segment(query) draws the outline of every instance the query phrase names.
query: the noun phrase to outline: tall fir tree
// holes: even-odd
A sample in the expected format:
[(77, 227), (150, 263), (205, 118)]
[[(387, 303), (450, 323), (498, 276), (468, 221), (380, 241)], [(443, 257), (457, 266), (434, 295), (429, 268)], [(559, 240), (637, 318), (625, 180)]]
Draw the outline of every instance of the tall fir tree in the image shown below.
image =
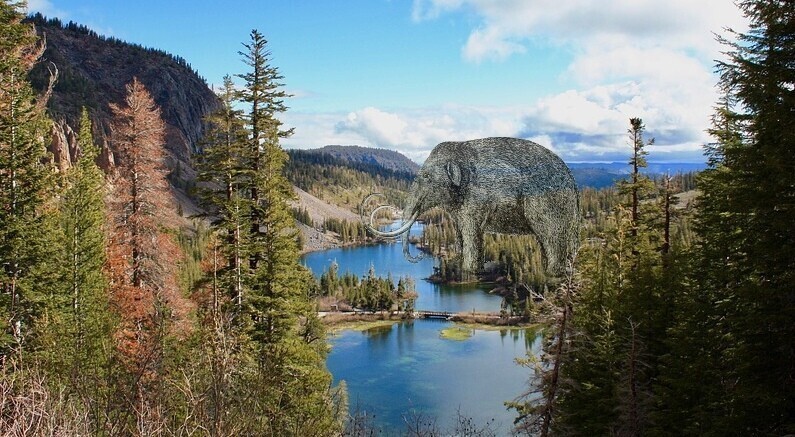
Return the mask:
[[(628, 163), (631, 167), (629, 180), (621, 181), (618, 185), (620, 193), (629, 197), (627, 208), (631, 211), (631, 222), (632, 226), (630, 234), (633, 238), (637, 238), (642, 221), (641, 201), (654, 192), (654, 185), (650, 178), (640, 171), (648, 166), (646, 158), (648, 154), (646, 147), (654, 143), (654, 138), (644, 142), (645, 126), (640, 118), (634, 117), (630, 119), (630, 127), (627, 132), (632, 148), (632, 155)], [(633, 248), (633, 253), (637, 252), (637, 248)]]
[(218, 111), (207, 118), (207, 131), (203, 139), (203, 152), (198, 158), (198, 180), (207, 183), (201, 191), (202, 200), (214, 217), (213, 225), (217, 230), (225, 235), (225, 244), (219, 246), (227, 259), (224, 267), (220, 268), (218, 279), (219, 287), (226, 290), (226, 295), (239, 307), (242, 302), (245, 287), (250, 283), (249, 267), (247, 257), (248, 236), (251, 228), (249, 208), (250, 204), (245, 197), (245, 189), (248, 183), (243, 159), (246, 146), (247, 132), (245, 128), (241, 110), (235, 108), (237, 94), (231, 77), (227, 75), (219, 95), (222, 106)]
[[(322, 327), (308, 299), (309, 285), (314, 281), (309, 272), (299, 264), (295, 222), (288, 203), (293, 197), (292, 187), (283, 174), (287, 156), (278, 143), (293, 130), (283, 130), (277, 116), (286, 110), (278, 69), (271, 65), (265, 39), (255, 30), (241, 55), (251, 71), (240, 75), (245, 84), (237, 92), (228, 76), (221, 94), (222, 109), (208, 119), (209, 128), (200, 162), (200, 179), (209, 183), (205, 198), (214, 218), (214, 228), (220, 234), (213, 254), (222, 254), (223, 261), (214, 264), (207, 282), (212, 292), (212, 313), (221, 316), (213, 323), (216, 332), (207, 334), (212, 340), (212, 406), (213, 427), (223, 428), (230, 421), (213, 413), (217, 406), (235, 404), (239, 414), (235, 429), (241, 433), (293, 435), (326, 435), (338, 429), (329, 389), (331, 378), (324, 365), (327, 348)], [(223, 390), (233, 390), (249, 401), (242, 403), (230, 398)], [(242, 115), (235, 107), (240, 102), (248, 108)], [(223, 345), (238, 344), (234, 351)]]
[(163, 352), (165, 339), (171, 327), (183, 320), (189, 307), (182, 297), (176, 279), (175, 262), (179, 257), (179, 251), (171, 236), (163, 230), (164, 217), (168, 210), (173, 210), (164, 161), (164, 126), (159, 109), (145, 87), (135, 77), (128, 86), (124, 105), (111, 105), (114, 115), (111, 141), (118, 153), (118, 175), (112, 180), (113, 190), (110, 204), (111, 230), (108, 247), (108, 267), (110, 275), (112, 301), (120, 317), (120, 325), (116, 335), (118, 350), (129, 376), (118, 390), (126, 405), (126, 411), (136, 416), (121, 418), (127, 426), (138, 425), (154, 420), (146, 415), (157, 411), (162, 392)]
[(26, 76), (42, 54), (45, 45), (40, 44), (32, 25), (23, 23), (25, 4), (2, 0), (0, 4), (0, 303), (3, 312), (0, 323), (0, 354), (6, 355), (13, 348), (20, 348), (40, 307), (41, 299), (37, 298), (38, 289), (31, 274), (43, 257), (44, 234), (41, 230), (43, 218), (41, 207), (48, 197), (48, 190), (52, 183), (52, 169), (45, 164), (47, 155), (45, 144), (51, 125), (43, 112), (44, 100), (36, 98)]
[(795, 211), (792, 200), (795, 196), (795, 139), (792, 128), (795, 124), (795, 69), (791, 68), (795, 60), (795, 10), (790, 2), (741, 1), (738, 5), (750, 22), (749, 32), (734, 34), (735, 41), (723, 40), (728, 49), (728, 59), (718, 64), (724, 96), (716, 109), (711, 132), (717, 141), (707, 148), (710, 166), (698, 180), (702, 194), (699, 199), (696, 229), (700, 235), (690, 280), (694, 286), (680, 298), (679, 318), (671, 339), (676, 346), (666, 378), (672, 388), (668, 393), (671, 412), (667, 417), (694, 433), (765, 435), (783, 435), (795, 432), (795, 249)]
[(104, 273), (105, 257), (105, 183), (104, 174), (94, 162), (99, 152), (93, 141), (91, 122), (85, 107), (82, 112), (77, 144), (80, 155), (78, 161), (63, 176), (64, 188), (46, 222), (51, 225), (47, 230), (51, 240), (45, 272), (39, 274), (39, 286), (47, 291), (43, 313), (37, 321), (37, 336), (34, 341), (39, 366), (48, 377), (48, 383), (53, 391), (67, 390), (78, 398), (84, 407), (93, 429), (100, 429), (106, 418), (104, 406), (110, 397), (109, 368), (111, 360), (113, 319), (107, 292), (108, 282)]
[[(244, 157), (251, 182), (248, 192), (251, 202), (251, 236), (256, 240), (262, 237), (264, 214), (261, 207), (268, 202), (260, 202), (261, 184), (269, 182), (262, 180), (282, 171), (286, 157), (266, 157), (268, 147), (275, 144), (278, 149), (278, 139), (290, 136), (294, 129), (281, 130), (281, 121), (277, 118), (278, 114), (285, 112), (287, 108), (283, 100), (290, 96), (283, 90), (281, 81), (283, 77), (275, 66), (271, 65), (271, 53), (266, 49), (267, 41), (261, 33), (252, 29), (250, 36), (252, 41), (243, 44), (245, 49), (239, 53), (250, 70), (247, 73), (236, 75), (245, 81), (239, 93), (240, 100), (249, 106), (246, 116), (248, 135), (246, 153)], [(258, 262), (264, 255), (254, 248), (249, 255), (251, 268), (256, 270)], [(254, 247), (260, 246), (254, 243)]]

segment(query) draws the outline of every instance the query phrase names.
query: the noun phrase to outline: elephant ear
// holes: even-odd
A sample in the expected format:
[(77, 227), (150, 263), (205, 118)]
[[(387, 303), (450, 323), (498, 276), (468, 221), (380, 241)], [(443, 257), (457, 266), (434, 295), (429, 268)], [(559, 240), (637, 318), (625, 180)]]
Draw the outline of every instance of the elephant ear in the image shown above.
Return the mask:
[(460, 164), (451, 161), (447, 163), (445, 167), (448, 176), (453, 185), (457, 187), (461, 187), (462, 183), (462, 173)]

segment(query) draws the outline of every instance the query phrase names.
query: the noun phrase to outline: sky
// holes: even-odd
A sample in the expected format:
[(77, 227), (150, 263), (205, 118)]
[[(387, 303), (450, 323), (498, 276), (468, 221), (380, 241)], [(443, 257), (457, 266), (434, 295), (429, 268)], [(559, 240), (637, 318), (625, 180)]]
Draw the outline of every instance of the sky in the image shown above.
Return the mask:
[(627, 161), (632, 151), (627, 135), (630, 116), (643, 118), (647, 138), (655, 138), (648, 160), (659, 162), (704, 162), (702, 146), (711, 140), (707, 133), (717, 96), (715, 65), (726, 49), (716, 42), (715, 35), (729, 36), (726, 29), (747, 30), (747, 22), (731, 0), (336, 0), (229, 0), (221, 2), (194, 0), (28, 0), (29, 11), (88, 26), (98, 33), (166, 51), (186, 59), (211, 85), (221, 84), (223, 76), (247, 72), (239, 54), (254, 28), (267, 38), (272, 63), (283, 74), (284, 89), (294, 96), (285, 101), (290, 109), (279, 117), (287, 127), (295, 127), (295, 134), (281, 143), (287, 148), (315, 148), (331, 144), (371, 146), (396, 150), (421, 163), (438, 142), (504, 136), (530, 139), (550, 149), (569, 162)]

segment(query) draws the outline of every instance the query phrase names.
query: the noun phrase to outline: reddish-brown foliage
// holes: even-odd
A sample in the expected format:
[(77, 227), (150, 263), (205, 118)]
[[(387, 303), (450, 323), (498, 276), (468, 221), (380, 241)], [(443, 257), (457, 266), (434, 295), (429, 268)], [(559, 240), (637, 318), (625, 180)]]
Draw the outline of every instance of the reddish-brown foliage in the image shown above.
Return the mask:
[(118, 159), (110, 202), (110, 229), (108, 241), (108, 269), (110, 274), (112, 299), (120, 315), (120, 328), (116, 335), (118, 348), (128, 368), (142, 384), (156, 377), (155, 371), (160, 361), (162, 340), (168, 329), (183, 330), (190, 303), (181, 295), (176, 278), (176, 268), (180, 252), (173, 239), (162, 227), (165, 212), (173, 208), (164, 163), (163, 135), (164, 126), (159, 109), (146, 89), (136, 78), (127, 87), (127, 96), (124, 105), (112, 105), (114, 116), (111, 139), (116, 150)]

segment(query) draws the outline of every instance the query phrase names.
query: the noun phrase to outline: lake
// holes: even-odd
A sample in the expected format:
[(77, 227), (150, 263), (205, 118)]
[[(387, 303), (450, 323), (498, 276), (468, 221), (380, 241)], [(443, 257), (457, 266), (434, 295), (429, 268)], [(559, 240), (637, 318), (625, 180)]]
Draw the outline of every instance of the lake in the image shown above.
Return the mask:
[[(516, 412), (505, 409), (504, 402), (513, 400), (527, 389), (531, 371), (515, 364), (515, 358), (525, 357), (528, 350), (539, 351), (540, 339), (535, 331), (526, 329), (484, 330), (469, 330), (470, 337), (464, 340), (453, 340), (440, 337), (443, 330), (457, 327), (452, 321), (416, 320), (363, 331), (343, 331), (329, 339), (332, 349), (326, 363), (336, 382), (343, 380), (347, 383), (351, 411), (358, 410), (375, 416), (374, 422), (388, 432), (398, 432), (406, 429), (403, 417), (410, 417), (412, 411), (435, 419), (440, 429), (447, 429), (458, 412), (473, 419), (475, 424), (481, 425), (493, 420), (491, 427), (501, 435), (509, 434)], [(432, 284), (422, 279), (431, 275), (435, 261), (430, 257), (413, 264), (404, 258), (400, 243), (348, 248), (340, 248), (306, 254), (302, 259), (317, 277), (333, 262), (337, 262), (340, 273), (348, 271), (361, 276), (366, 274), (372, 263), (378, 276), (386, 277), (390, 272), (396, 282), (400, 276), (409, 275), (415, 279), (418, 295), (416, 309), (459, 312), (464, 311), (499, 311), (502, 299), (475, 285), (451, 286)], [(414, 230), (421, 231), (421, 224), (416, 224)]]

